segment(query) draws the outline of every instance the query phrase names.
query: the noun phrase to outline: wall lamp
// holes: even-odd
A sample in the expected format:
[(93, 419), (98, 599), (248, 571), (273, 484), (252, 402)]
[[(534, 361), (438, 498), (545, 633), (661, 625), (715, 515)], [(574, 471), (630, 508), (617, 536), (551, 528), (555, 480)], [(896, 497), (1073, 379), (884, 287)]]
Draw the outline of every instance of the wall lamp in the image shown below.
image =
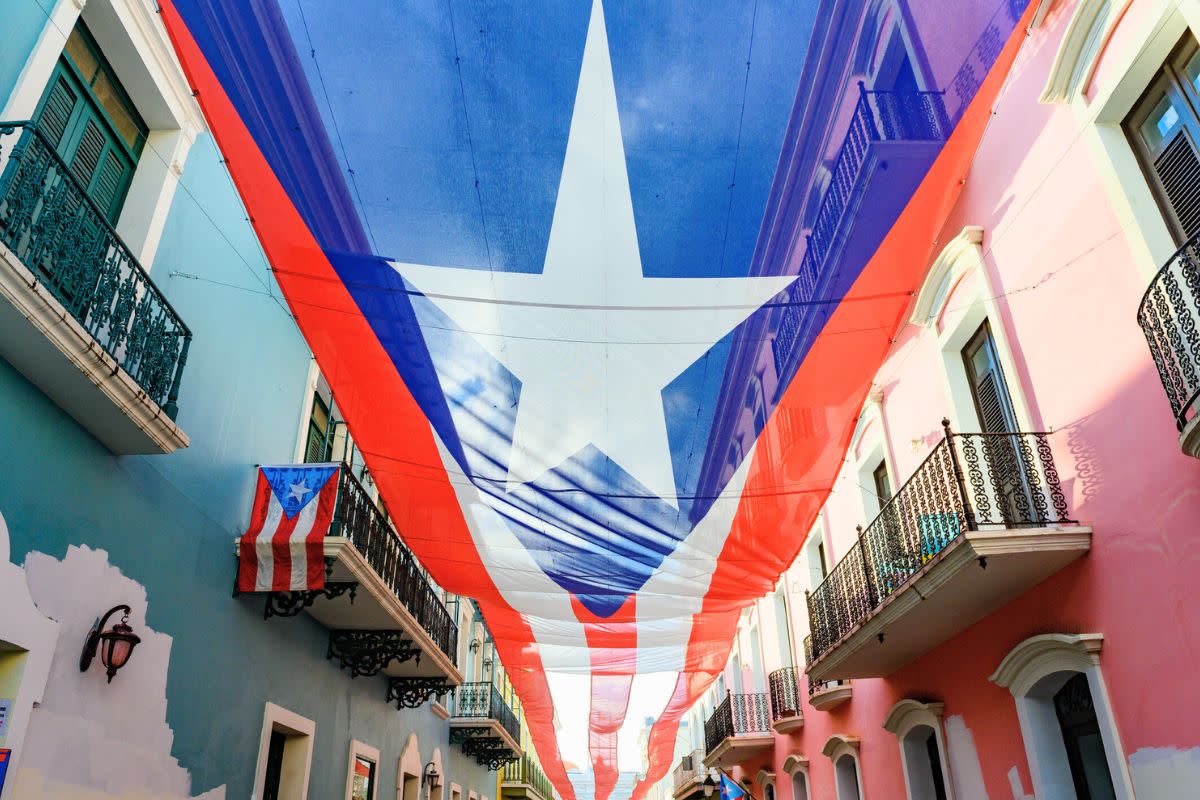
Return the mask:
[(434, 762), (430, 761), (423, 767), (422, 783), (427, 786), (432, 790), (435, 789), (441, 785), (441, 776), (438, 772)]
[[(127, 605), (118, 605), (109, 610), (94, 626), (88, 634), (80, 659), (80, 671), (86, 673), (98, 651), (102, 663), (106, 669), (109, 684), (118, 671), (126, 665), (135, 646), (141, 641), (127, 623), (131, 608)], [(113, 625), (111, 629), (105, 630), (105, 626), (112, 615), (118, 611), (122, 611), (121, 621)]]
[(704, 797), (711, 797), (716, 788), (716, 782), (713, 777), (711, 771), (706, 776), (702, 784), (703, 788)]

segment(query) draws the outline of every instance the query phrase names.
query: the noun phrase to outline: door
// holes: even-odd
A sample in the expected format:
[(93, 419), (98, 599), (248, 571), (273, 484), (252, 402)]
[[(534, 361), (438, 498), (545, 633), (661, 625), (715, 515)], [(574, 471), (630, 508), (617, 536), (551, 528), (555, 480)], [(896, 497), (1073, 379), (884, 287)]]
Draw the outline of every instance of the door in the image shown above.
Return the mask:
[(963, 350), (966, 372), (980, 426), (979, 442), (983, 463), (976, 467), (985, 471), (985, 482), (995, 490), (999, 515), (986, 513), (985, 509), (975, 509), (984, 524), (1002, 522), (1009, 526), (1032, 521), (1033, 507), (1030, 491), (1031, 466), (1021, 451), (1015, 412), (989, 322), (985, 320)]
[(1115, 794), (1092, 697), (1086, 675), (1080, 672), (1071, 678), (1054, 697), (1055, 712), (1062, 732), (1071, 774), (1078, 800), (1114, 800)]
[(269, 741), (268, 754), (265, 773), (263, 800), (281, 800), (280, 793), (285, 746), (287, 737), (282, 731), (272, 730)]

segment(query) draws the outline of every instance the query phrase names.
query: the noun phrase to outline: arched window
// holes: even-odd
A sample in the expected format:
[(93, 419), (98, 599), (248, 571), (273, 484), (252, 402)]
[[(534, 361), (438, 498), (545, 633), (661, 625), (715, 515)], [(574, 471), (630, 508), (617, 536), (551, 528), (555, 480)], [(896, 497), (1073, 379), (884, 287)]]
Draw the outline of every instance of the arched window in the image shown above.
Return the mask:
[(1013, 693), (1036, 797), (1048, 800), (1133, 800), (1134, 795), (1099, 663), (1103, 637), (1099, 634), (1044, 634), (1024, 640), (1006, 656), (990, 679)]
[(801, 771), (797, 771), (792, 776), (792, 794), (793, 800), (809, 800), (807, 777), (805, 773)]
[(898, 702), (888, 713), (882, 727), (896, 735), (899, 744), (908, 800), (952, 800), (953, 796), (945, 767), (946, 759), (941, 720), (943, 705), (939, 703), (924, 703), (911, 699), (905, 699)]
[(833, 762), (837, 800), (864, 800), (858, 757), (859, 740), (855, 737), (835, 734), (824, 744), (823, 753)]

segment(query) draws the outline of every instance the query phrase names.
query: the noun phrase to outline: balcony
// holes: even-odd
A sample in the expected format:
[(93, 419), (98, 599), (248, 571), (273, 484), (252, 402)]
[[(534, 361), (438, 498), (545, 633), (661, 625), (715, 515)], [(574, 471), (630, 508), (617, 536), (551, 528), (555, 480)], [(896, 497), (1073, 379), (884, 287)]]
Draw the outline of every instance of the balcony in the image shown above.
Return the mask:
[(706, 755), (703, 760), (704, 766), (710, 768), (730, 768), (744, 763), (773, 747), (774, 735), (770, 726), (767, 693), (739, 694), (730, 693), (705, 722), (705, 743)]
[(501, 800), (554, 800), (554, 793), (552, 785), (535, 760), (528, 753), (521, 755), (519, 760), (510, 762), (504, 766), (501, 781)]
[(460, 685), (455, 691), (454, 711), (449, 720), (451, 744), (459, 745), (465, 754), (492, 770), (519, 760), (522, 754), (520, 746), (521, 730), (517, 716), (496, 687), (489, 682), (474, 682)]
[[(816, 213), (796, 280), (788, 287), (788, 305), (780, 318), (775, 343), (776, 369), (784, 386), (818, 323), (818, 315), (811, 313), (813, 301), (842, 295), (847, 287), (839, 284), (871, 257), (891, 222), (898, 216), (941, 149), (951, 127), (944, 105), (942, 92), (870, 91), (859, 81), (859, 96), (848, 130), (833, 165), (828, 186)], [(870, 209), (870, 215), (858, 215), (859, 209)], [(840, 264), (850, 265), (854, 269), (838, 270)]]
[(324, 589), (258, 593), (265, 596), (264, 618), (296, 616), (305, 611), (331, 632), (326, 657), (336, 661), (354, 677), (381, 675), (388, 677), (387, 701), (395, 701), (398, 707), (418, 707), (435, 695), (441, 698), (463, 681), (455, 663), (458, 637), (457, 624), (408, 548), (348, 466), (342, 463), (338, 473), (338, 490), (332, 521), (323, 545), (326, 576)]
[(1200, 458), (1200, 417), (1197, 413), (1197, 400), (1200, 395), (1200, 262), (1200, 237), (1193, 237), (1162, 267), (1149, 286), (1139, 307), (1137, 318), (1144, 334), (1179, 431), (1181, 449), (1189, 456)]
[(681, 758), (679, 763), (675, 767), (673, 773), (673, 800), (687, 800), (703, 796), (703, 783), (706, 773), (703, 762), (704, 750), (696, 749)]
[(1090, 549), (1091, 530), (1070, 520), (1046, 433), (954, 434), (944, 419), (945, 436), (867, 528), (808, 599), (811, 634), (810, 681), (888, 676), (1056, 573)]
[(41, 131), (31, 122), (0, 123), (0, 299), (0, 355), (115, 454), (166, 453), (189, 444), (186, 436), (175, 423), (181, 382), (192, 334)]
[(771, 720), (772, 728), (776, 733), (785, 734), (801, 729), (804, 723), (799, 688), (800, 671), (793, 667), (787, 667), (772, 672), (768, 679), (771, 708)]

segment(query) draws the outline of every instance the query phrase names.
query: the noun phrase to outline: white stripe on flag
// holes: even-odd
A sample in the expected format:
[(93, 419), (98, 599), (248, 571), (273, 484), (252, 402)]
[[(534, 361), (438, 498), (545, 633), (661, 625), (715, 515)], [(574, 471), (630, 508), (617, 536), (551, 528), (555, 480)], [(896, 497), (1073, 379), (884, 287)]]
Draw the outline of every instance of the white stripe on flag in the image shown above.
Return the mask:
[(257, 560), (256, 582), (255, 590), (261, 592), (268, 592), (272, 590), (274, 560), (271, 545), (272, 539), (278, 529), (283, 516), (283, 510), (273, 490), (267, 486), (268, 502), (267, 513), (262, 527), (255, 540), (255, 548)]
[(290, 589), (295, 590), (308, 589), (307, 582), (308, 569), (306, 540), (312, 531), (321, 499), (319, 492), (313, 496), (299, 513), (296, 525), (289, 539), (289, 549), (291, 553), (291, 568)]

